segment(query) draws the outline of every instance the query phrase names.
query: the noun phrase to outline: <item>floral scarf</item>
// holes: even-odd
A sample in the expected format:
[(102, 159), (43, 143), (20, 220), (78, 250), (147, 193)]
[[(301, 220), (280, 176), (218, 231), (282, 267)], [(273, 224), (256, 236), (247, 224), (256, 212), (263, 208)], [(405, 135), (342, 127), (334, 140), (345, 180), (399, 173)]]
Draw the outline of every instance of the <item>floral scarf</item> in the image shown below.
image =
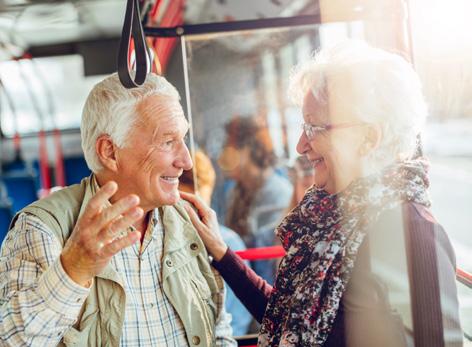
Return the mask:
[(309, 189), (299, 205), (290, 212), (277, 229), (276, 233), (280, 238), (286, 254), (280, 265), (277, 277), (261, 327), (258, 346), (321, 346), (326, 341), (337, 313), (339, 305), (354, 266), (358, 250), (367, 232), (369, 226), (376, 221), (382, 212), (395, 207), (407, 201), (429, 206), (429, 199), (426, 190), (429, 185), (427, 174), (427, 161), (421, 158), (394, 164), (387, 167), (379, 173), (357, 180), (341, 193), (330, 195), (326, 192), (313, 187)]

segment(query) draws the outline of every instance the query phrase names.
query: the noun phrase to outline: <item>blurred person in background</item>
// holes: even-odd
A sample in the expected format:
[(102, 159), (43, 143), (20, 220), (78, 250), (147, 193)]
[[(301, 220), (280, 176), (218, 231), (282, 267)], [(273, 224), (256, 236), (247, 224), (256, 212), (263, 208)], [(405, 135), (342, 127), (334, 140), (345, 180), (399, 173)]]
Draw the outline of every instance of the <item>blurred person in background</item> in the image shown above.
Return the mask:
[(218, 162), (226, 177), (235, 181), (235, 185), (228, 194), (229, 203), (225, 216), (225, 225), (236, 231), (243, 239), (248, 247), (254, 246), (254, 241), (259, 230), (276, 225), (282, 219), (284, 210), (288, 206), (292, 192), (292, 187), (289, 180), (277, 173), (274, 169), (277, 159), (274, 152), (271, 138), (268, 129), (260, 124), (252, 117), (235, 116), (226, 126), (226, 141)]
[(188, 208), (191, 219), (214, 258), (213, 263), (249, 310), (262, 323), (257, 346), (383, 346), (396, 347), (409, 346), (424, 347), (463, 346), (455, 275), (455, 255), (446, 233), (430, 212), (428, 165), (427, 159), (414, 155), (419, 135), (427, 115), (427, 110), (418, 76), (409, 63), (399, 56), (357, 41), (346, 41), (333, 47), (324, 49), (298, 69), (291, 82), (290, 93), (302, 109), (304, 123), (296, 150), (308, 159), (314, 168), (314, 183), (297, 206), (286, 217), (276, 230), (286, 253), (280, 264), (274, 287), (268, 285), (240, 260), (224, 243), (219, 236), (215, 214), (197, 197), (189, 195), (182, 196), (197, 207), (199, 214)]
[[(277, 159), (273, 149), (273, 145), (269, 130), (253, 117), (235, 116), (226, 125), (226, 141), (218, 162), (226, 177), (234, 180), (235, 184), (227, 195), (228, 207), (225, 216), (225, 225), (237, 232), (243, 239), (248, 248), (273, 246), (275, 242), (274, 229), (281, 220), (290, 201), (293, 189), (289, 180), (276, 172), (275, 167)], [(269, 282), (274, 283), (276, 260), (254, 261), (251, 266), (257, 273)]]
[[(179, 189), (184, 192), (197, 193), (209, 206), (211, 203), (211, 198), (215, 183), (215, 172), (210, 159), (200, 150), (195, 151), (194, 166), (192, 170), (184, 171), (180, 178)], [(233, 329), (233, 335), (238, 336), (245, 335), (248, 331), (252, 318), (250, 314), (231, 289), (227, 288), (225, 304), (226, 310), (232, 317), (231, 325)], [(246, 248), (242, 240), (237, 233), (221, 224), (219, 228), (223, 240), (233, 251), (243, 250)], [(196, 176), (196, 183), (193, 177)]]

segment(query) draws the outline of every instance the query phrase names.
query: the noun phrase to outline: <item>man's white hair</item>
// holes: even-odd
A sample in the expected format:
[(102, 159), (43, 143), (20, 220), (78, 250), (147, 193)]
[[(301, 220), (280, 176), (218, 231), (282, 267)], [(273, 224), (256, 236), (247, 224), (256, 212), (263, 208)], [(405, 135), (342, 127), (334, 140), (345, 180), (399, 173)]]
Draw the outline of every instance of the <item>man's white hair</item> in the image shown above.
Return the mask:
[[(419, 78), (410, 64), (401, 56), (370, 46), (362, 41), (352, 40), (347, 40), (332, 47), (320, 50), (312, 59), (296, 68), (292, 76), (288, 94), (296, 104), (302, 105), (304, 97), (310, 92), (318, 103), (323, 106), (328, 106), (328, 102), (343, 103), (343, 109), (347, 109), (359, 121), (380, 126), (382, 130), (382, 138), (378, 148), (371, 155), (368, 159), (372, 168), (379, 168), (396, 160), (402, 160), (410, 157), (414, 154), (417, 143), (417, 137), (423, 126), (428, 113)], [(335, 92), (330, 96), (328, 91), (341, 91), (339, 95)], [(329, 96), (336, 100), (328, 100)]]
[(126, 145), (127, 138), (129, 133), (136, 121), (138, 116), (136, 108), (139, 103), (149, 96), (165, 96), (164, 100), (171, 102), (180, 100), (179, 92), (163, 77), (153, 74), (148, 75), (144, 84), (136, 88), (128, 89), (122, 86), (117, 74), (115, 73), (105, 79), (94, 86), (86, 100), (83, 110), (81, 124), (81, 129), (82, 147), (87, 164), (91, 171), (95, 173), (100, 171), (103, 168), (96, 153), (95, 146), (97, 138), (104, 134), (109, 135), (113, 142), (120, 148)]

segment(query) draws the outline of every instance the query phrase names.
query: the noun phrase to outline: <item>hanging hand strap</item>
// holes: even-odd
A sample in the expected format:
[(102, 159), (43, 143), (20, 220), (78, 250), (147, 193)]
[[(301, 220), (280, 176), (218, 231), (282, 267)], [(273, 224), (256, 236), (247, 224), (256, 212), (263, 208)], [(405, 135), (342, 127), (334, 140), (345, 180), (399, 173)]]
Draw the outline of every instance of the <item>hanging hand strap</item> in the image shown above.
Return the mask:
[[(119, 78), (124, 87), (129, 88), (138, 87), (143, 84), (146, 78), (148, 67), (147, 68), (148, 53), (139, 12), (139, 7), (138, 0), (127, 0), (127, 5), (118, 54), (118, 72)], [(134, 80), (131, 76), (128, 61), (128, 54), (131, 36), (133, 37), (135, 49), (136, 72)]]

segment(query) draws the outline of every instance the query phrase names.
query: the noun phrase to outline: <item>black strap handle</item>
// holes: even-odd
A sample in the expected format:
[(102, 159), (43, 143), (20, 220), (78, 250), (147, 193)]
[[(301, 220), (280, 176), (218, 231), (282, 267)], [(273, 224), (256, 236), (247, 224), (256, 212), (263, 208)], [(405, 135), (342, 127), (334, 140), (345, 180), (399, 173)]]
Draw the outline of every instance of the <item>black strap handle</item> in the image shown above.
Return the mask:
[[(118, 55), (118, 73), (120, 81), (125, 88), (133, 88), (138, 87), (144, 83), (148, 69), (148, 48), (145, 39), (139, 12), (139, 0), (127, 0), (126, 12), (123, 26)], [(134, 40), (135, 50), (136, 73), (134, 79), (132, 78), (128, 64), (128, 56), (131, 34)]]

